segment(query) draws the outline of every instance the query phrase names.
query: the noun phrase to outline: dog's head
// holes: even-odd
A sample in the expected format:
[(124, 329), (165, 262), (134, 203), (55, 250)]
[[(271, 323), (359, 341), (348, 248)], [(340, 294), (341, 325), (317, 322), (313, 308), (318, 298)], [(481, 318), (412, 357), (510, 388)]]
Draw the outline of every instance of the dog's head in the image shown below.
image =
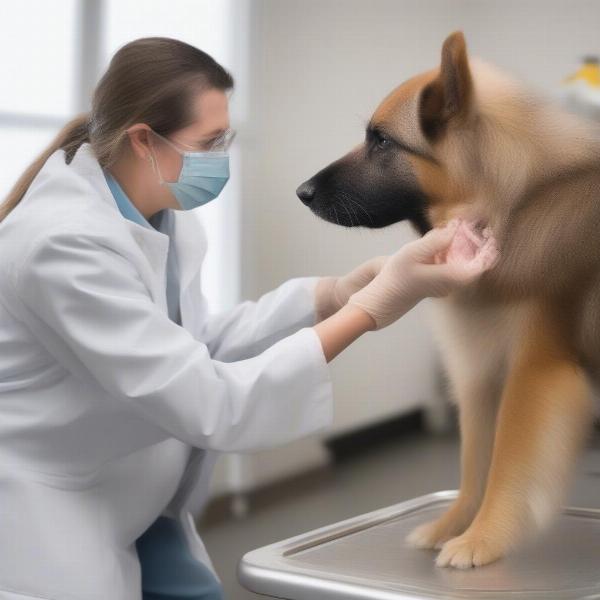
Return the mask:
[(364, 142), (301, 185), (296, 194), (319, 217), (340, 225), (379, 228), (407, 219), (422, 233), (454, 217), (463, 217), (491, 228), (501, 248), (501, 258), (496, 267), (482, 278), (496, 299), (500, 294), (518, 296), (581, 287), (572, 280), (585, 272), (583, 266), (596, 274), (600, 258), (592, 241), (598, 229), (598, 166), (600, 162), (600, 128), (569, 114), (482, 61), (468, 58), (463, 33), (455, 32), (444, 41), (440, 67), (411, 78), (391, 92), (377, 108), (368, 125)]
[[(475, 85), (463, 34), (456, 31), (444, 41), (439, 68), (417, 75), (392, 91), (377, 108), (368, 125), (364, 142), (302, 184), (297, 190), (297, 196), (319, 217), (339, 225), (378, 228), (407, 219), (422, 233), (454, 216), (474, 217), (464, 210), (480, 190), (475, 190), (474, 181), (479, 185), (485, 180), (485, 161), (496, 156), (485, 156), (486, 150), (481, 147), (481, 121)], [(505, 110), (513, 96), (513, 83), (501, 77), (488, 76), (489, 69), (485, 65), (477, 71), (477, 79), (481, 77), (488, 96)]]

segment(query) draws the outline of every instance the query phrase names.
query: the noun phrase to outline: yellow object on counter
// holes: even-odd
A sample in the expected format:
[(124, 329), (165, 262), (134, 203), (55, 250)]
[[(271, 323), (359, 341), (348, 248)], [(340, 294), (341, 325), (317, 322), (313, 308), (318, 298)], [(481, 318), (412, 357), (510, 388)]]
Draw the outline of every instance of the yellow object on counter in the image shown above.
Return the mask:
[(584, 57), (582, 66), (573, 74), (567, 77), (564, 81), (564, 83), (572, 83), (576, 81), (582, 81), (592, 87), (600, 88), (600, 68), (599, 59), (596, 57)]

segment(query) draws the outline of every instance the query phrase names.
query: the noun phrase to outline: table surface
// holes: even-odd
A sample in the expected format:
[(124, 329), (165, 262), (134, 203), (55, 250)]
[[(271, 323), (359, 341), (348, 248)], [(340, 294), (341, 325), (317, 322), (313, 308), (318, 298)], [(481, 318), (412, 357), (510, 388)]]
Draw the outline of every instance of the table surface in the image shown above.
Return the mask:
[(436, 551), (415, 549), (406, 545), (404, 538), (413, 527), (439, 515), (456, 496), (456, 491), (444, 491), (424, 496), (351, 519), (249, 552), (241, 559), (238, 575), (243, 587), (263, 595), (291, 600), (334, 600), (484, 599), (518, 598), (543, 600), (600, 598), (600, 509), (565, 508), (552, 528), (510, 556), (483, 567), (466, 570), (435, 567)]

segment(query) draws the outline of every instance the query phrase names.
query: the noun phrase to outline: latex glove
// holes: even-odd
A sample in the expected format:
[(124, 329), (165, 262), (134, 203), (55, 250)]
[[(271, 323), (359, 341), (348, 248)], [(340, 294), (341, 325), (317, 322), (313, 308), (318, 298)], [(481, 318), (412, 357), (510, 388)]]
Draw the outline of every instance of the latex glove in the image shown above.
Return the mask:
[(457, 230), (447, 251), (439, 254), (436, 258), (436, 262), (460, 262), (466, 259), (473, 259), (485, 243), (487, 239), (491, 237), (492, 233), (490, 228), (485, 228), (480, 236), (475, 229), (475, 222), (471, 221), (462, 221), (458, 220)]
[(315, 306), (317, 321), (321, 321), (334, 314), (347, 303), (350, 296), (372, 281), (375, 276), (379, 273), (388, 256), (378, 256), (361, 264), (345, 276), (337, 277), (321, 277), (317, 283), (315, 290)]
[[(425, 297), (442, 297), (456, 289), (473, 282), (485, 271), (494, 265), (498, 257), (495, 240), (488, 230), (483, 240), (472, 230), (472, 225), (459, 220), (453, 220), (444, 227), (431, 230), (420, 239), (406, 244), (387, 260), (380, 272), (369, 284), (351, 296), (348, 302), (364, 309), (375, 321), (376, 329), (380, 329), (392, 323), (404, 314)], [(481, 239), (476, 243), (465, 243), (465, 226), (469, 234)]]

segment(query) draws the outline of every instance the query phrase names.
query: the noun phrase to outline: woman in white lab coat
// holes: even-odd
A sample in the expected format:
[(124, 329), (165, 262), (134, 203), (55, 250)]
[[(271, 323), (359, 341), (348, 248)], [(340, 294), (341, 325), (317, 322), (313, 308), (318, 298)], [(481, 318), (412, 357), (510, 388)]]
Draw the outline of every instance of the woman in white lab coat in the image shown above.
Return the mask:
[(95, 92), (91, 113), (73, 121), (19, 180), (0, 211), (0, 597), (9, 599), (84, 600), (195, 599), (221, 598), (219, 582), (192, 520), (205, 501), (211, 469), (218, 452), (259, 450), (288, 442), (329, 426), (332, 418), (332, 395), (328, 361), (366, 331), (390, 324), (426, 295), (441, 295), (472, 279), (493, 262), (493, 248), (488, 246), (466, 265), (430, 264), (450, 243), (456, 224), (432, 232), (388, 259), (374, 258), (344, 277), (312, 277), (292, 279), (254, 302), (245, 302), (225, 314), (208, 315), (201, 289), (201, 265), (206, 249), (204, 233), (188, 211), (216, 197), (228, 178), (229, 129), (226, 92), (234, 85), (229, 74), (205, 53), (175, 40), (152, 38), (129, 43), (116, 54)]

